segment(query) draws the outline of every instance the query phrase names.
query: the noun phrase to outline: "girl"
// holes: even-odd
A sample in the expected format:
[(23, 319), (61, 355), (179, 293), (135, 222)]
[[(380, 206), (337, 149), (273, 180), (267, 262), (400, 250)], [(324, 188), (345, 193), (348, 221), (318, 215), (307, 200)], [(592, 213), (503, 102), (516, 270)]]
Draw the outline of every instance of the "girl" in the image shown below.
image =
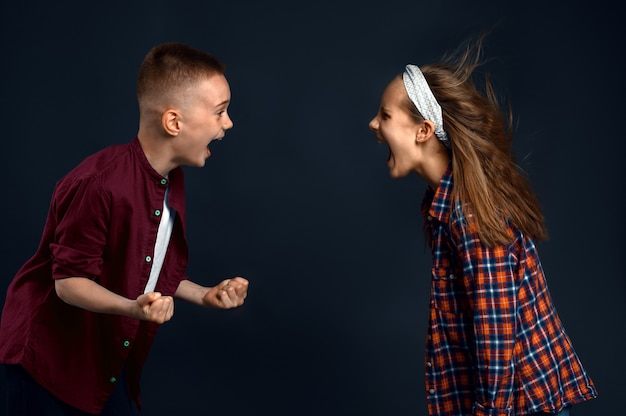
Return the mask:
[(583, 368), (561, 323), (551, 299), (534, 242), (547, 237), (538, 202), (525, 178), (515, 166), (511, 146), (511, 120), (501, 111), (489, 79), (485, 79), (485, 93), (480, 93), (471, 79), (473, 71), (481, 64), (482, 37), (442, 63), (422, 66), (407, 65), (404, 73), (394, 78), (383, 93), (380, 109), (370, 124), (378, 140), (388, 145), (390, 153), (387, 163), (392, 177), (399, 178), (416, 171), (428, 184), (422, 207), (426, 233), (432, 252), (430, 316), (425, 358), (427, 400), (429, 415), (568, 415), (570, 405), (597, 397), (595, 387)]

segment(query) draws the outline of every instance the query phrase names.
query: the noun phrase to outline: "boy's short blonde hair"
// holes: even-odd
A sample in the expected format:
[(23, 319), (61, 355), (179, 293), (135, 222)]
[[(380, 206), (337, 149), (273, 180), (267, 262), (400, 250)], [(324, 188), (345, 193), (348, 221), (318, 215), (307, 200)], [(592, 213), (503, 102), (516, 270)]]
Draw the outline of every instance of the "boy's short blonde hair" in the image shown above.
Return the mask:
[(149, 102), (153, 104), (174, 99), (177, 93), (191, 86), (200, 80), (205, 79), (217, 74), (223, 75), (225, 67), (223, 63), (210, 54), (177, 42), (171, 42), (159, 45), (151, 49), (142, 62), (139, 72), (136, 92), (140, 110)]

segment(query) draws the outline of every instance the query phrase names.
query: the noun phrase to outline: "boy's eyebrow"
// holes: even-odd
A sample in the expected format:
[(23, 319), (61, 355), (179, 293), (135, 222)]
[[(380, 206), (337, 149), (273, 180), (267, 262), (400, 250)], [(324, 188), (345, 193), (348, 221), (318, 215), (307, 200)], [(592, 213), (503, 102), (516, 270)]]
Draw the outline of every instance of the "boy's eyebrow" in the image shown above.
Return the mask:
[(215, 106), (218, 107), (219, 107), (229, 103), (230, 101), (231, 100), (226, 100), (222, 102)]

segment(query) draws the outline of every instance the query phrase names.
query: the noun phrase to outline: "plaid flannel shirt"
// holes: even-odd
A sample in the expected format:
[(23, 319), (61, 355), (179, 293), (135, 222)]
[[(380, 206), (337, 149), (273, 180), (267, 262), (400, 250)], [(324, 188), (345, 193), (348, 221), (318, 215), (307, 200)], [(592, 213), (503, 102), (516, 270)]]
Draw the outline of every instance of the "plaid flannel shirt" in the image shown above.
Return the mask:
[(583, 368), (564, 329), (551, 299), (535, 245), (531, 239), (519, 230), (509, 227), (514, 239), (510, 244), (486, 247), (468, 226), (460, 205), (452, 200), (453, 176), (449, 166), (436, 192), (428, 188), (422, 204), (426, 232), (433, 256), (429, 326), (425, 356), (426, 388), (430, 415), (450, 416), (523, 415), (539, 412), (556, 412), (569, 405), (597, 397), (595, 387)]

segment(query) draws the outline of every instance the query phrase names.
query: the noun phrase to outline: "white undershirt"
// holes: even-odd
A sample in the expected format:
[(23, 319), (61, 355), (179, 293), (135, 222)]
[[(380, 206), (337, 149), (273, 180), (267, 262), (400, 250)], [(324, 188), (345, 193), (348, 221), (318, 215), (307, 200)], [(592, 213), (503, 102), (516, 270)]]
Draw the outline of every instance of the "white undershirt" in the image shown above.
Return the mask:
[(173, 227), (176, 211), (171, 208), (168, 201), (169, 187), (165, 193), (163, 207), (161, 214), (161, 220), (159, 225), (150, 275), (145, 289), (144, 293), (152, 292), (155, 289), (169, 243)]

